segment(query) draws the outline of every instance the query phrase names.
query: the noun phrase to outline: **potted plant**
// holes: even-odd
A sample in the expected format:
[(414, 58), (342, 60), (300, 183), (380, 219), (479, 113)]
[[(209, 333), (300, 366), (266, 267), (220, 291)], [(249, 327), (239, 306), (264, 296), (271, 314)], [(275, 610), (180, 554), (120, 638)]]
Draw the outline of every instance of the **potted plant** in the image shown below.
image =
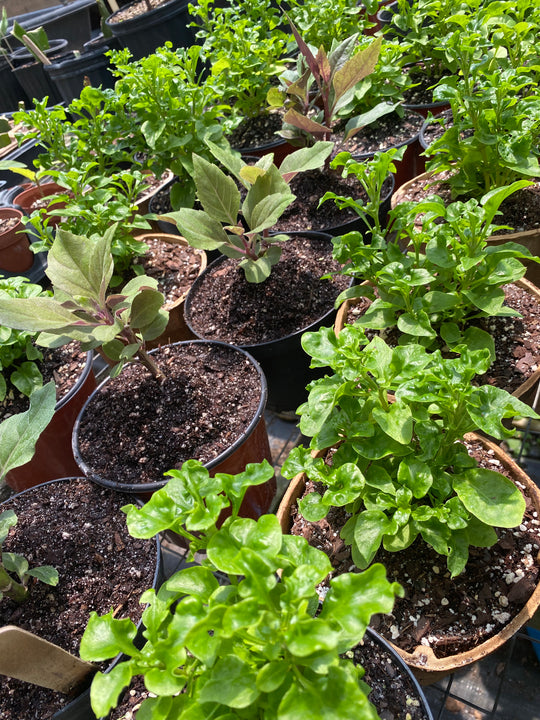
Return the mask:
[(21, 211), (11, 207), (0, 207), (0, 268), (5, 271), (12, 272), (19, 272), (27, 270), (33, 265), (33, 258), (28, 237), (24, 230), (24, 225), (22, 221), (23, 215)]
[[(310, 487), (299, 503), (299, 512), (311, 525), (312, 542), (320, 543), (326, 525), (334, 540), (338, 531), (357, 568), (367, 568), (375, 558), (389, 564), (394, 556), (400, 582), (406, 582), (417, 608), (412, 619), (409, 604), (406, 621), (413, 630), (415, 652), (405, 639), (403, 619), (396, 608), (383, 633), (397, 646), (402, 646), (400, 653), (429, 682), (488, 653), (526, 622), (540, 601), (540, 588), (525, 582), (528, 592), (509, 601), (503, 612), (496, 596), (487, 617), (473, 608), (473, 617), (462, 618), (482, 627), (474, 637), (460, 629), (459, 599), (474, 591), (469, 581), (478, 582), (478, 568), (485, 562), (485, 572), (494, 586), (496, 577), (505, 584), (505, 572), (493, 570), (491, 552), (499, 569), (498, 537), (504, 546), (504, 531), (492, 528), (522, 528), (527, 499), (529, 510), (539, 504), (538, 488), (500, 453), (491, 461), (493, 444), (487, 445), (487, 464), (480, 448), (473, 458), (470, 432), (478, 430), (500, 439), (511, 434), (500, 421), (515, 414), (536, 418), (536, 413), (508, 393), (492, 386), (477, 386), (472, 381), (490, 366), (489, 351), (461, 349), (460, 356), (447, 359), (416, 344), (390, 347), (379, 336), (367, 343), (362, 328), (347, 325), (337, 338), (329, 327), (304, 335), (303, 344), (316, 366), (330, 366), (334, 374), (311, 383), (308, 401), (299, 409), (301, 433), (312, 438), (309, 448), (293, 448), (282, 470), (285, 477), (299, 476), (279, 512), (285, 531), (290, 527), (287, 505), (302, 495), (302, 487), (308, 478)], [(445, 631), (436, 622), (435, 603), (452, 592), (454, 618)], [(335, 542), (334, 567), (350, 566), (350, 556)], [(422, 556), (437, 570), (417, 581), (414, 567), (423, 567)], [(501, 475), (505, 467), (513, 469), (511, 477)], [(432, 638), (446, 636), (447, 647)], [(448, 570), (447, 576), (439, 563), (444, 557)], [(474, 572), (464, 572), (470, 558)], [(456, 639), (462, 634), (467, 638), (463, 646)], [(433, 620), (424, 622), (425, 611)], [(477, 437), (481, 449), (487, 444)]]
[[(114, 271), (110, 247), (115, 227), (100, 236), (76, 236), (59, 229), (49, 255), (47, 272), (55, 290), (55, 298), (1, 299), (2, 324), (40, 332), (38, 342), (54, 346), (76, 338), (87, 349), (99, 347), (114, 366), (111, 371), (112, 377), (102, 383), (86, 404), (76, 424), (74, 446), (78, 459), (90, 477), (108, 486), (141, 494), (155, 490), (164, 483), (162, 475), (165, 469), (196, 453), (213, 467), (242, 467), (251, 457), (259, 460), (270, 455), (263, 414), (266, 397), (264, 377), (255, 363), (244, 351), (217, 343), (182, 343), (147, 352), (144, 343), (161, 335), (167, 323), (167, 312), (162, 309), (163, 295), (156, 290), (157, 280), (138, 275), (117, 294), (107, 296), (107, 287)], [(260, 512), (272, 498), (274, 487), (270, 482), (252, 502), (252, 512)], [(212, 397), (209, 387), (223, 389)], [(123, 366), (135, 356), (139, 362)], [(135, 402), (126, 403), (126, 392)], [(112, 470), (120, 457), (122, 465)], [(118, 428), (111, 433), (113, 423)]]
[[(525, 331), (522, 326), (512, 335), (512, 317), (519, 317), (518, 307), (525, 313), (527, 302), (517, 299), (522, 292), (524, 298), (532, 296), (531, 311), (537, 303), (538, 290), (521, 279), (526, 271), (521, 259), (536, 261), (524, 247), (513, 243), (490, 247), (487, 240), (498, 227), (492, 224), (502, 200), (523, 185), (518, 182), (512, 186), (491, 191), (479, 203), (472, 199), (465, 203), (457, 202), (447, 206), (436, 195), (424, 203), (401, 205), (391, 213), (389, 225), (382, 233), (374, 228), (370, 245), (361, 245), (354, 234), (335, 239), (335, 258), (346, 264), (345, 273), (368, 283), (349, 288), (337, 302), (349, 297), (368, 298), (368, 306), (356, 322), (363, 327), (388, 333), (395, 327), (396, 342), (419, 342), (427, 347), (458, 347), (465, 342), (469, 348), (487, 347), (497, 364), (490, 370), (492, 381), (522, 396), (536, 383), (535, 368), (518, 366), (510, 343), (521, 344)], [(536, 321), (533, 316), (530, 321), (524, 317), (525, 327), (532, 328)], [(415, 224), (419, 212), (423, 215), (422, 227)], [(507, 331), (509, 347), (500, 344)], [(501, 318), (499, 326), (494, 324), (496, 318)], [(513, 287), (520, 285), (513, 295)], [(386, 242), (396, 233), (392, 242)]]
[[(367, 689), (359, 680), (363, 671), (342, 654), (361, 640), (373, 610), (388, 611), (400, 586), (386, 582), (382, 566), (374, 566), (366, 573), (345, 575), (335, 580), (320, 609), (316, 586), (330, 570), (327, 557), (301, 539), (282, 535), (276, 516), (266, 514), (257, 521), (237, 517), (243, 496), (249, 484), (262, 482), (272, 470), (263, 464), (249, 466), (240, 476), (218, 475), (212, 485), (200, 464), (188, 460), (140, 513), (134, 507), (126, 508), (131, 533), (147, 537), (167, 526), (190, 539), (190, 552), (204, 551), (204, 564), (182, 570), (171, 577), (157, 594), (151, 590), (142, 597), (151, 604), (144, 616), (146, 645), (140, 651), (132, 645), (133, 626), (118, 622), (110, 615), (92, 615), (81, 644), (81, 655), (89, 660), (107, 657), (119, 642), (128, 658), (112, 675), (96, 675), (91, 688), (92, 707), (97, 716), (106, 715), (117, 703), (119, 694), (135, 675), (144, 675), (145, 684), (156, 696), (144, 701), (140, 711), (151, 715), (160, 712), (164, 718), (180, 717), (187, 713), (259, 717), (269, 712), (277, 718), (324, 714), (333, 718), (379, 717), (366, 696)], [(232, 513), (218, 529), (217, 523), (222, 505), (231, 506)]]
[[(279, 169), (264, 157), (252, 168), (238, 160), (237, 171), (248, 187), (244, 202), (235, 181), (215, 166), (194, 154), (194, 180), (203, 210), (183, 208), (165, 217), (174, 220), (183, 236), (195, 247), (220, 250), (225, 256), (214, 261), (193, 285), (186, 299), (186, 322), (197, 336), (225, 340), (250, 351), (261, 363), (269, 382), (269, 407), (280, 412), (295, 409), (296, 400), (304, 396), (304, 388), (311, 374), (300, 347), (300, 334), (306, 326), (317, 326), (332, 314), (330, 298), (339, 293), (338, 285), (319, 278), (329, 269), (338, 270), (329, 259), (330, 245), (326, 239), (303, 233), (292, 241), (284, 234), (273, 235), (269, 232), (294, 197), (283, 176), (296, 173), (309, 162), (307, 155), (287, 156)], [(291, 293), (301, 293), (295, 299), (284, 293), (286, 286)], [(210, 320), (203, 317), (209, 306), (213, 307)], [(311, 148), (312, 159), (318, 157), (320, 148)], [(288, 369), (287, 378), (283, 376), (282, 367), (286, 360)], [(298, 308), (306, 311), (299, 317)], [(219, 308), (214, 299), (219, 296)]]

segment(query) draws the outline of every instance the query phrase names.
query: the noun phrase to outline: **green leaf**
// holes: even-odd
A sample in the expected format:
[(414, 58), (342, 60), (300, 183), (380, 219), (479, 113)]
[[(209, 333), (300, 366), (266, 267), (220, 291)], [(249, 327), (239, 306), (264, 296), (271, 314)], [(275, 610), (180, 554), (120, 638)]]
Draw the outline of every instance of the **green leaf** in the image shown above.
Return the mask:
[(388, 404), (386, 410), (378, 407), (373, 408), (372, 414), (374, 419), (384, 432), (399, 443), (406, 445), (411, 442), (413, 429), (413, 422), (411, 408), (406, 404), (398, 401)]
[(334, 147), (334, 143), (329, 141), (318, 141), (311, 147), (302, 148), (291, 153), (285, 157), (280, 166), (279, 170), (286, 182), (290, 182), (295, 175), (299, 173), (321, 168), (324, 164), (325, 160), (329, 157)]
[(137, 633), (137, 628), (129, 618), (119, 619), (114, 618), (112, 612), (100, 617), (96, 612), (92, 611), (85, 631), (81, 640), (80, 651), (81, 658), (88, 661), (101, 661), (113, 658), (120, 652), (132, 655), (136, 652), (133, 643)]
[(200, 598), (203, 602), (207, 602), (214, 591), (219, 587), (219, 583), (210, 569), (199, 566), (193, 566), (182, 570), (176, 573), (163, 584), (166, 590), (174, 592), (180, 595), (187, 594)]
[(433, 483), (433, 477), (429, 465), (420, 461), (413, 456), (407, 456), (401, 462), (398, 469), (397, 477), (400, 483), (409, 488), (412, 492), (415, 498), (420, 499), (426, 496)]
[(525, 511), (525, 501), (523, 495), (513, 482), (499, 473), (481, 468), (473, 468), (453, 476), (453, 487), (466, 509), (485, 524), (493, 526), (510, 528), (518, 526), (521, 522)]
[(132, 674), (129, 663), (123, 662), (114, 667), (109, 673), (97, 673), (94, 678), (91, 687), (90, 696), (92, 709), (97, 717), (101, 718), (108, 716), (110, 711), (117, 706), (120, 695), (124, 688), (128, 686), (132, 678)]
[(236, 224), (240, 206), (240, 193), (233, 179), (225, 174), (215, 165), (194, 153), (193, 157), (194, 177), (198, 197), (205, 211), (213, 220), (231, 225)]
[(25, 361), (19, 365), (17, 369), (10, 376), (11, 383), (24, 395), (29, 397), (34, 390), (41, 387), (43, 379), (40, 370), (34, 362)]
[(372, 73), (376, 65), (382, 43), (382, 36), (375, 40), (367, 47), (354, 55), (335, 71), (333, 78), (332, 85), (335, 99), (338, 100), (342, 97), (351, 89), (367, 76)]
[(36, 578), (47, 585), (54, 586), (58, 585), (59, 579), (59, 575), (57, 569), (51, 566), (45, 565), (30, 569), (26, 574)]
[(208, 673), (209, 679), (201, 688), (199, 698), (201, 703), (214, 702), (238, 709), (248, 707), (256, 700), (260, 693), (256, 684), (257, 675), (248, 664), (235, 655), (228, 655), (220, 659)]
[(269, 693), (275, 691), (282, 685), (290, 671), (290, 665), (284, 660), (278, 660), (267, 663), (261, 667), (257, 675), (256, 684), (258, 689), (262, 692)]
[(471, 418), (475, 423), (477, 427), (487, 434), (500, 439), (513, 435), (515, 431), (509, 431), (502, 424), (501, 420), (505, 418), (518, 417), (532, 417), (538, 419), (538, 414), (534, 412), (532, 408), (500, 388), (488, 385), (473, 389), (467, 400), (466, 408)]
[(6, 298), (0, 298), (0, 322), (8, 327), (35, 332), (43, 332), (60, 329), (80, 321), (76, 315), (63, 307), (53, 298), (44, 297), (22, 298)]
[(146, 327), (150, 326), (155, 320), (157, 315), (161, 309), (164, 301), (164, 297), (162, 293), (153, 289), (148, 288), (140, 290), (133, 300), (131, 307), (131, 327), (143, 330)]
[(43, 387), (34, 391), (30, 397), (30, 407), (26, 412), (11, 416), (0, 424), (0, 478), (4, 478), (8, 471), (24, 464), (32, 459), (37, 441), (40, 435), (47, 426), (52, 418), (56, 403), (56, 391), (54, 382), (50, 381)]
[(202, 211), (189, 208), (181, 208), (180, 210), (163, 215), (158, 218), (167, 221), (172, 221), (177, 225), (178, 229), (188, 242), (192, 246), (199, 249), (212, 250), (217, 249), (222, 243), (228, 243), (228, 237), (220, 222), (212, 218)]

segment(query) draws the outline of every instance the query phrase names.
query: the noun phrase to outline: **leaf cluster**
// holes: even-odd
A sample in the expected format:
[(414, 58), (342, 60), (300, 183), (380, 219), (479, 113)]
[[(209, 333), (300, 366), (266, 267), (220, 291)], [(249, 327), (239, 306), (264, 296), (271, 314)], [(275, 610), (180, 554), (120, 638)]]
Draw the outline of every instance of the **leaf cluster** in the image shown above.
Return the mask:
[[(374, 300), (358, 322), (362, 327), (380, 330), (396, 326), (401, 334), (400, 343), (415, 342), (431, 347), (447, 346), (453, 349), (464, 343), (471, 349), (487, 347), (494, 359), (494, 343), (490, 335), (474, 325), (479, 318), (497, 316), (520, 316), (517, 312), (506, 306), (503, 286), (522, 277), (526, 270), (520, 259), (532, 257), (527, 249), (515, 243), (508, 243), (498, 246), (488, 244), (487, 240), (499, 227), (492, 224), (503, 199), (528, 183), (519, 182), (511, 186), (493, 190), (479, 201), (456, 202), (446, 206), (440, 198), (432, 196), (422, 203), (399, 206), (391, 213), (389, 226), (382, 235), (372, 237), (372, 245), (363, 245), (358, 233), (351, 233), (334, 240), (334, 257), (345, 264), (344, 272), (370, 283), (353, 286), (339, 296), (337, 305), (347, 298), (364, 296)], [(386, 243), (389, 232), (398, 229), (398, 238)], [(415, 225), (418, 214), (423, 214), (422, 226)], [(400, 249), (403, 243), (410, 246), (405, 253)]]
[[(197, 191), (197, 197), (204, 210), (185, 208), (168, 214), (164, 219), (174, 221), (185, 238), (194, 247), (210, 250), (218, 248), (225, 255), (238, 260), (248, 282), (262, 282), (270, 275), (272, 267), (278, 262), (281, 254), (281, 244), (289, 238), (285, 235), (269, 235), (269, 231), (277, 222), (282, 213), (295, 199), (288, 184), (294, 176), (300, 172), (321, 167), (332, 150), (332, 144), (321, 142), (310, 148), (304, 148), (286, 157), (278, 169), (273, 163), (273, 154), (266, 155), (251, 166), (242, 161), (239, 155), (209, 143), (215, 155), (236, 179), (229, 176), (217, 166), (194, 154), (193, 159), (193, 177)], [(242, 201), (241, 187), (245, 188), (245, 197)]]
[[(377, 336), (368, 345), (362, 328), (347, 325), (337, 337), (330, 328), (303, 335), (302, 346), (312, 358), (312, 367), (330, 366), (334, 374), (311, 383), (307, 402), (299, 408), (301, 433), (312, 438), (309, 450), (302, 446), (292, 450), (281, 471), (289, 479), (301, 472), (325, 487), (323, 494), (311, 493), (299, 502), (300, 513), (309, 521), (320, 521), (332, 506), (345, 507), (350, 516), (340, 535), (352, 549), (353, 562), (362, 569), (370, 564), (381, 546), (392, 552), (407, 548), (418, 536), (446, 558), (452, 577), (460, 573), (466, 565), (470, 545), (488, 547), (497, 540), (493, 526), (512, 527), (520, 524), (526, 505), (520, 490), (503, 475), (477, 467), (463, 443), (466, 434), (479, 429), (499, 439), (513, 433), (505, 429), (501, 421), (512, 416), (538, 417), (532, 409), (500, 388), (473, 385), (474, 376), (486, 371), (491, 361), (488, 349), (471, 351), (462, 345), (460, 356), (445, 359), (438, 350), (430, 354), (422, 346), (413, 344), (391, 348)], [(309, 452), (325, 450), (336, 447), (329, 460)]]
[[(305, 42), (294, 25), (290, 24), (300, 52), (296, 68), (281, 74), (282, 88), (273, 88), (268, 95), (268, 101), (271, 106), (286, 108), (281, 135), (296, 144), (311, 145), (317, 140), (330, 140), (338, 120), (338, 112), (349, 103), (356, 85), (374, 70), (379, 54), (382, 38), (375, 39), (366, 47), (356, 52), (358, 37), (357, 33), (340, 42), (333, 42), (328, 54), (322, 45), (316, 50)], [(345, 126), (344, 139), (351, 137), (362, 127), (362, 116), (348, 120)], [(389, 107), (384, 102), (385, 108), (380, 109), (387, 112)]]
[[(42, 377), (36, 362), (42, 359), (42, 354), (35, 345), (36, 333), (24, 330), (16, 330), (1, 324), (0, 329), (0, 401), (4, 400), (8, 393), (13, 393), (13, 388), (26, 396), (30, 396), (34, 389), (42, 386)], [(16, 276), (9, 278), (0, 276), (0, 299), (7, 298), (49, 297), (51, 293), (43, 290), (41, 286), (31, 283), (24, 276)]]
[[(197, 461), (187, 461), (180, 471), (171, 471), (173, 479), (141, 509), (127, 507), (130, 532), (145, 537), (165, 527), (182, 531), (186, 538), (196, 534), (196, 547), (205, 549), (205, 562), (177, 572), (156, 591), (148, 590), (140, 599), (148, 604), (143, 614), (145, 645), (139, 650), (133, 643), (137, 630), (131, 621), (92, 614), (81, 644), (81, 656), (88, 660), (104, 660), (123, 652), (129, 657), (107, 674), (97, 673), (91, 688), (92, 707), (98, 717), (107, 714), (133, 676), (143, 674), (146, 687), (156, 696), (144, 701), (138, 715), (151, 720), (180, 720), (212, 718), (250, 718), (292, 720), (324, 714), (325, 719), (376, 720), (377, 714), (367, 697), (368, 688), (361, 681), (362, 670), (340, 656), (361, 640), (373, 612), (389, 612), (400, 587), (386, 580), (384, 568), (378, 564), (362, 574), (345, 574), (335, 579), (320, 611), (316, 587), (332, 569), (323, 552), (309, 546), (304, 538), (283, 535), (276, 516), (267, 514), (256, 521), (236, 516), (247, 486), (267, 481), (274, 471), (267, 462), (249, 466), (237, 476), (219, 474), (210, 479), (207, 470)], [(218, 529), (215, 525), (222, 509), (232, 503), (232, 513)], [(230, 584), (220, 586), (217, 575), (226, 573)]]
[(168, 321), (168, 313), (162, 309), (163, 296), (157, 289), (157, 281), (144, 275), (135, 278), (125, 285), (120, 293), (106, 295), (113, 272), (113, 260), (110, 248), (115, 229), (113, 225), (103, 236), (86, 237), (75, 235), (59, 229), (48, 256), (47, 275), (53, 286), (55, 297), (0, 298), (0, 322), (5, 326), (39, 333), (36, 343), (54, 348), (74, 339), (81, 343), (82, 348), (88, 350), (101, 347), (105, 355), (116, 364), (111, 374), (118, 374), (126, 362), (137, 356), (155, 377), (161, 377), (161, 373), (150, 356), (145, 351), (145, 341), (153, 339), (162, 333)]

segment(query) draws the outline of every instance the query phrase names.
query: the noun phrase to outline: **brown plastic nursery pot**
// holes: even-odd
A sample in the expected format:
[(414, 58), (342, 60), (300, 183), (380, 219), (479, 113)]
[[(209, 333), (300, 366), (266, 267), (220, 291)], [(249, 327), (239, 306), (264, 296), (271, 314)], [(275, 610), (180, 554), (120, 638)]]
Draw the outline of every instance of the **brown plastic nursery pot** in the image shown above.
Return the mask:
[(57, 402), (52, 420), (42, 433), (38, 440), (33, 458), (27, 463), (10, 471), (6, 477), (7, 484), (17, 492), (25, 490), (43, 482), (70, 475), (80, 475), (79, 467), (75, 460), (71, 446), (71, 439), (74, 423), (81, 409), (96, 385), (92, 364), (93, 353), (89, 351), (86, 355), (86, 364), (78, 380), (68, 393)]
[[(501, 245), (508, 242), (512, 242), (520, 244), (530, 251), (532, 255), (536, 256), (540, 255), (540, 228), (536, 228), (528, 231), (491, 236), (488, 240), (489, 243), (495, 245)], [(391, 203), (392, 208), (394, 208), (403, 201), (411, 186), (420, 182), (424, 182), (426, 186), (434, 177), (433, 173), (425, 172), (411, 179), (399, 186), (392, 196)], [(540, 264), (524, 259), (524, 263), (527, 269), (525, 278), (535, 285), (540, 286)]]
[[(421, 685), (429, 685), (456, 671), (488, 656), (504, 644), (526, 623), (530, 620), (540, 605), (540, 583), (521, 610), (501, 631), (470, 650), (441, 658), (437, 658), (430, 647), (421, 644), (411, 653), (403, 651), (393, 643), (391, 645), (411, 669)], [(492, 451), (495, 458), (512, 474), (514, 481), (525, 487), (537, 513), (540, 517), (540, 489), (514, 461), (495, 444), (481, 436), (471, 433), (465, 438), (480, 441), (487, 450)], [(276, 514), (284, 533), (289, 533), (291, 526), (291, 509), (304, 492), (306, 484), (306, 475), (302, 472), (292, 480), (280, 504)], [(314, 457), (321, 457), (325, 451), (312, 452)]]
[(2, 220), (17, 219), (18, 223), (6, 230), (0, 230), (0, 270), (5, 270), (11, 272), (18, 272), (28, 270), (32, 265), (34, 261), (34, 256), (30, 249), (29, 239), (24, 231), (24, 225), (22, 221), (22, 212), (14, 208), (0, 208), (0, 224)]
[[(56, 183), (52, 182), (39, 185), (33, 185), (16, 195), (13, 199), (13, 203), (22, 208), (25, 212), (29, 214), (35, 209), (34, 204), (39, 201), (54, 195), (67, 193), (66, 189)], [(49, 225), (56, 226), (60, 221), (59, 215), (51, 215), (52, 212), (58, 211), (65, 207), (66, 202), (62, 201), (54, 202), (51, 197), (50, 205), (46, 205), (49, 215)]]
[[(264, 416), (267, 397), (266, 379), (258, 363), (245, 351), (222, 342), (192, 340), (180, 343), (175, 343), (166, 347), (177, 348), (179, 352), (191, 345), (203, 345), (216, 349), (225, 348), (232, 353), (240, 353), (255, 370), (259, 380), (260, 396), (256, 411), (244, 431), (224, 450), (210, 460), (204, 463), (212, 476), (219, 472), (234, 474), (244, 471), (247, 464), (260, 462), (265, 459), (272, 463), (271, 454)], [(146, 500), (153, 492), (165, 485), (169, 479), (162, 476), (153, 481), (138, 483), (120, 479), (118, 469), (107, 467), (107, 476), (92, 469), (83, 456), (81, 449), (81, 425), (89, 407), (100, 395), (111, 378), (107, 378), (97, 387), (81, 409), (73, 429), (72, 442), (73, 452), (80, 470), (90, 479), (102, 486), (131, 494)], [(275, 477), (269, 482), (263, 485), (250, 488), (247, 493), (242, 508), (242, 514), (255, 518), (268, 511), (276, 489)], [(147, 425), (151, 425), (160, 430), (161, 424), (158, 413), (152, 418), (148, 418)], [(170, 467), (164, 468), (163, 472), (181, 464), (171, 457)], [(130, 451), (119, 447), (116, 455), (120, 458)], [(215, 373), (221, 372), (221, 366), (214, 361), (214, 366), (210, 369)], [(152, 354), (159, 353), (163, 348), (151, 350)], [(119, 407), (125, 402), (120, 396), (118, 402)], [(156, 409), (159, 404), (159, 397), (155, 398)], [(110, 432), (115, 434), (115, 428), (111, 427)]]
[[(533, 404), (537, 384), (540, 379), (540, 366), (517, 388), (511, 394), (530, 406)], [(351, 307), (360, 301), (356, 299), (347, 300), (339, 307), (336, 317), (334, 329), (337, 336), (346, 323), (347, 316)], [(540, 289), (532, 283), (524, 278), (513, 283), (517, 286), (525, 290), (535, 298), (540, 304)]]
[[(191, 339), (195, 337), (186, 324), (184, 316), (184, 307), (185, 299), (187, 295), (187, 291), (176, 300), (164, 306), (169, 314), (169, 319), (165, 331), (156, 339), (147, 343), (147, 348), (152, 349), (164, 345)], [(172, 245), (180, 245), (184, 247), (190, 247), (183, 236), (165, 233), (148, 233), (136, 236), (136, 240), (144, 242), (146, 238), (156, 238), (165, 243)], [(199, 250), (200, 259), (200, 263), (198, 275), (202, 273), (207, 265), (207, 257), (205, 251)]]

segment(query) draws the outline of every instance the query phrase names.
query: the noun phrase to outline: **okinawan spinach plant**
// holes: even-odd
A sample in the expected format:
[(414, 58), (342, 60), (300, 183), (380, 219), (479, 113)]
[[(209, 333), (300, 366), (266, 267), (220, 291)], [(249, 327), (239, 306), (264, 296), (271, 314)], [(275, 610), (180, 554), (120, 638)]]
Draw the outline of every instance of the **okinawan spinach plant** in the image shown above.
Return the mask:
[[(30, 396), (35, 389), (41, 387), (43, 380), (36, 361), (41, 360), (43, 356), (39, 349), (33, 344), (37, 333), (24, 330), (16, 330), (1, 324), (0, 334), (0, 402), (4, 400), (6, 396), (13, 393), (13, 388), (26, 396)], [(10, 278), (0, 277), (0, 300), (4, 298), (16, 298), (49, 297), (50, 293), (38, 285), (31, 283), (24, 276), (15, 276)]]
[[(30, 405), (28, 410), (5, 419), (0, 425), (0, 483), (2, 483), (6, 475), (10, 470), (26, 463), (32, 458), (36, 443), (41, 433), (49, 423), (53, 415), (56, 402), (56, 392), (54, 382), (52, 381), (34, 391), (30, 398)], [(16, 524), (17, 518), (12, 509), (0, 513), (0, 600), (5, 597), (20, 603), (27, 597), (30, 579), (34, 577), (50, 585), (58, 584), (58, 572), (52, 566), (43, 566), (30, 569), (28, 561), (20, 554), (2, 551), (2, 546), (8, 535), (10, 528)]]
[[(255, 166), (248, 166), (230, 152), (220, 152), (213, 146), (215, 153), (248, 189), (243, 203), (236, 181), (219, 168), (197, 155), (193, 156), (194, 171), (193, 176), (202, 210), (182, 208), (163, 217), (176, 223), (181, 233), (192, 246), (209, 250), (217, 248), (228, 257), (239, 259), (247, 281), (257, 283), (262, 282), (270, 275), (272, 267), (278, 262), (281, 255), (281, 244), (289, 238), (286, 234), (269, 235), (269, 229), (274, 226), (283, 212), (295, 199), (287, 183), (299, 172), (321, 166), (332, 148), (321, 142), (306, 152), (286, 157), (279, 169), (273, 164), (273, 154), (268, 155), (260, 159)], [(239, 217), (240, 212), (245, 225)]]
[[(281, 77), (285, 89), (274, 88), (268, 92), (269, 105), (287, 108), (283, 121), (283, 129), (280, 134), (295, 144), (310, 145), (316, 140), (330, 140), (338, 120), (338, 113), (351, 99), (355, 86), (374, 70), (379, 54), (382, 38), (375, 39), (366, 47), (355, 53), (358, 34), (353, 35), (339, 43), (333, 43), (328, 54), (322, 46), (317, 50), (308, 46), (291, 22), (291, 27), (300, 52), (296, 70), (285, 72)], [(350, 119), (345, 126), (344, 140), (348, 139), (368, 123), (391, 111), (393, 107), (384, 102), (365, 115)], [(316, 92), (310, 92), (315, 82)]]
[[(246, 471), (235, 476), (220, 474), (213, 480), (199, 462), (191, 460), (183, 465), (166, 487), (151, 497), (149, 508), (127, 507), (130, 533), (146, 538), (167, 527), (176, 531), (186, 522), (185, 536), (207, 551), (204, 564), (179, 571), (163, 584), (157, 593), (149, 589), (140, 599), (148, 605), (143, 614), (145, 644), (140, 651), (133, 643), (137, 630), (130, 620), (92, 614), (81, 643), (81, 656), (88, 660), (108, 659), (123, 651), (129, 658), (107, 674), (97, 673), (91, 688), (91, 704), (97, 716), (106, 715), (117, 703), (119, 694), (135, 675), (143, 674), (146, 687), (157, 696), (144, 701), (139, 713), (150, 720), (187, 720), (191, 718), (275, 718), (279, 720), (298, 720), (323, 715), (330, 720), (376, 720), (377, 714), (367, 697), (368, 689), (360, 679), (364, 672), (341, 655), (360, 641), (373, 613), (390, 611), (401, 586), (386, 581), (384, 568), (377, 564), (364, 573), (342, 575), (333, 580), (320, 612), (316, 587), (332, 569), (323, 552), (309, 546), (304, 538), (283, 535), (277, 517), (268, 514), (256, 520), (236, 517), (246, 487), (267, 480), (274, 472), (267, 462), (247, 466)], [(221, 509), (232, 501), (232, 514), (218, 530), (216, 524)], [(221, 587), (214, 573), (225, 573), (231, 583)]]
[(39, 333), (36, 343), (54, 348), (71, 340), (80, 341), (83, 351), (101, 347), (105, 355), (116, 364), (111, 371), (112, 376), (118, 374), (125, 363), (136, 356), (157, 380), (164, 376), (145, 348), (145, 341), (153, 339), (162, 333), (168, 321), (168, 313), (162, 308), (164, 297), (157, 289), (157, 280), (142, 275), (126, 283), (119, 294), (106, 295), (113, 272), (113, 260), (110, 248), (115, 229), (114, 225), (102, 236), (87, 237), (75, 235), (59, 229), (48, 256), (47, 275), (53, 285), (54, 297), (0, 298), (0, 323), (8, 327)]
[[(398, 226), (408, 228), (409, 250), (403, 254), (398, 241), (368, 246), (361, 243), (356, 232), (335, 239), (334, 258), (347, 264), (344, 273), (369, 281), (370, 285), (353, 286), (341, 294), (336, 301), (337, 306), (346, 298), (365, 296), (373, 300), (366, 312), (357, 322), (363, 327), (381, 330), (395, 325), (403, 335), (399, 343), (416, 342), (430, 346), (441, 346), (444, 341), (451, 349), (465, 342), (469, 348), (487, 347), (494, 359), (494, 344), (490, 334), (475, 326), (475, 321), (483, 317), (520, 315), (505, 304), (504, 284), (514, 282), (523, 276), (526, 269), (520, 259), (534, 257), (521, 245), (512, 242), (497, 246), (487, 244), (487, 239), (501, 227), (492, 224), (503, 199), (528, 183), (521, 181), (507, 188), (496, 189), (485, 195), (479, 203), (473, 199), (465, 203), (455, 202), (446, 207), (441, 199), (435, 196), (423, 202), (391, 212), (390, 230), (393, 218), (398, 218)], [(421, 231), (413, 225), (418, 213), (425, 213)]]
[[(302, 446), (292, 450), (281, 471), (288, 479), (304, 471), (309, 479), (324, 484), (324, 493), (312, 492), (299, 502), (300, 513), (309, 521), (320, 521), (332, 506), (344, 507), (351, 514), (340, 535), (352, 549), (353, 560), (360, 569), (369, 566), (381, 546), (392, 552), (407, 548), (419, 536), (439, 554), (446, 556), (451, 576), (457, 576), (466, 566), (470, 546), (489, 547), (498, 539), (492, 526), (513, 527), (521, 523), (525, 507), (524, 497), (514, 483), (498, 473), (478, 467), (462, 442), (466, 434), (479, 429), (499, 439), (514, 433), (505, 429), (500, 420), (517, 415), (539, 417), (531, 408), (498, 387), (473, 385), (474, 376), (487, 370), (491, 361), (489, 351), (463, 348), (461, 356), (444, 360), (438, 350), (430, 354), (420, 344), (391, 348), (377, 336), (368, 345), (362, 328), (347, 325), (337, 338), (330, 328), (303, 335), (302, 346), (312, 358), (312, 367), (330, 366), (334, 374), (310, 383), (308, 401), (299, 408), (301, 433), (312, 438), (309, 449)], [(336, 448), (328, 463), (323, 457), (313, 457), (310, 450), (324, 450)]]

